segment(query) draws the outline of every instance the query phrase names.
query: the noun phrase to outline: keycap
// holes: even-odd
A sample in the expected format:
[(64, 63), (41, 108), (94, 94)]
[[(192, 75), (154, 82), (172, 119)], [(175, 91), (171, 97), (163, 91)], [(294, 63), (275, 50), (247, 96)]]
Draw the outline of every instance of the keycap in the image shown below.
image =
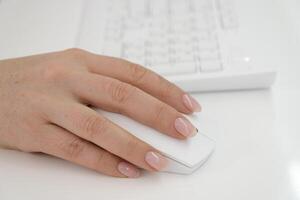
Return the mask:
[(121, 55), (121, 47), (119, 43), (115, 42), (108, 42), (106, 43), (105, 44), (105, 48), (104, 46), (103, 54), (111, 56), (118, 57)]
[(219, 60), (220, 58), (219, 51), (215, 49), (211, 49), (213, 50), (207, 50), (199, 52), (199, 57), (201, 61), (212, 60)]
[(201, 61), (200, 64), (200, 71), (203, 72), (213, 72), (220, 71), (222, 70), (222, 66), (220, 62), (220, 61), (213, 60), (211, 61)]
[(238, 19), (236, 11), (235, 6), (234, 0), (216, 0), (217, 7), (221, 17), (219, 18), (221, 26), (224, 30), (227, 30), (234, 29), (238, 28), (239, 22), (238, 24)]
[(160, 74), (165, 75), (173, 75), (188, 74), (195, 73), (196, 71), (196, 66), (194, 62), (184, 62), (180, 63), (174, 64), (161, 65), (151, 66), (148, 68)]

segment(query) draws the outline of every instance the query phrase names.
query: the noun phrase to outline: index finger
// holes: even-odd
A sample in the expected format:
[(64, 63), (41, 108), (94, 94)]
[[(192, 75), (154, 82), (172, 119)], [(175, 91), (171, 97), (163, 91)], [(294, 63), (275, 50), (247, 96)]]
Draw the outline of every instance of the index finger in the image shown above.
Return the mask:
[(91, 72), (111, 77), (130, 84), (146, 92), (164, 102), (168, 104), (176, 109), (180, 112), (188, 114), (193, 112), (197, 112), (201, 111), (201, 107), (199, 103), (191, 96), (185, 92), (177, 86), (156, 73), (137, 64), (121, 59), (99, 55), (84, 51), (81, 52), (81, 53), (87, 66)]

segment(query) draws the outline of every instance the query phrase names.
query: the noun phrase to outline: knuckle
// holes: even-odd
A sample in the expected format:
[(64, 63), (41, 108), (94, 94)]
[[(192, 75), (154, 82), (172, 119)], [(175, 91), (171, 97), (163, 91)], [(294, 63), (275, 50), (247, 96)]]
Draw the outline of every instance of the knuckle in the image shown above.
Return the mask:
[(129, 74), (132, 80), (132, 82), (134, 82), (138, 83), (141, 82), (148, 74), (149, 72), (150, 71), (145, 68), (137, 64), (133, 63), (130, 63), (128, 64), (129, 68), (129, 73), (131, 74)]
[(171, 97), (174, 93), (173, 93), (177, 88), (173, 83), (167, 82), (162, 77), (160, 78), (160, 82), (159, 84), (161, 89), (159, 95), (159, 97), (163, 99)]
[(71, 48), (64, 50), (63, 53), (71, 56), (78, 56), (78, 55), (80, 56), (86, 53), (86, 51), (79, 48)]
[(122, 104), (126, 103), (131, 96), (135, 91), (136, 90), (135, 87), (132, 86), (126, 83), (121, 82), (117, 81), (112, 81), (110, 84), (108, 89), (111, 95), (112, 100), (120, 104)]
[(165, 104), (162, 104), (158, 105), (154, 112), (154, 115), (152, 123), (155, 124), (160, 124), (164, 118), (164, 113), (167, 112), (168, 108)]
[(78, 62), (81, 63), (86, 60), (86, 56), (88, 53), (88, 52), (82, 49), (78, 48), (71, 48), (66, 50), (65, 50), (61, 53), (64, 55), (68, 58), (70, 58), (70, 59)]
[(65, 152), (67, 157), (73, 160), (74, 159), (78, 158), (82, 152), (86, 149), (87, 143), (83, 140), (79, 138), (76, 138), (72, 140), (63, 147), (64, 151)]
[(134, 152), (138, 152), (141, 150), (138, 150), (139, 145), (139, 141), (136, 139), (129, 139), (126, 144), (125, 155), (126, 158), (134, 157), (132, 156), (136, 153)]
[(105, 168), (109, 165), (108, 160), (109, 162), (109, 153), (105, 151), (102, 151), (98, 153), (98, 155), (95, 160), (94, 167), (96, 169), (101, 169)]
[(93, 140), (95, 140), (101, 134), (102, 134), (106, 133), (109, 126), (109, 121), (103, 118), (103, 119), (100, 118), (96, 116), (92, 116), (87, 118), (86, 118), (82, 124), (82, 129), (86, 135), (87, 138)]

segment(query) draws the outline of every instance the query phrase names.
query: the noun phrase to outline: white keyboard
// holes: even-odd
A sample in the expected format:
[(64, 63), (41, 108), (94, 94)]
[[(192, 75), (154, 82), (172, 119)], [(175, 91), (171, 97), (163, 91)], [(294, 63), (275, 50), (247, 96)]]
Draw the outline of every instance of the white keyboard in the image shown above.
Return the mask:
[[(234, 0), (105, 0), (89, 0), (87, 4), (83, 21), (83, 29), (79, 39), (79, 45), (89, 49), (89, 46), (93, 46), (91, 50), (97, 53), (116, 57), (120, 57), (142, 65), (164, 76), (189, 91), (199, 91), (269, 87), (274, 78), (274, 71), (254, 70), (249, 62), (251, 58), (241, 54), (241, 57), (230, 59), (230, 53), (226, 49), (235, 37), (231, 37), (231, 32), (237, 33), (240, 26)], [(229, 38), (224, 42), (224, 31)], [(88, 39), (91, 45), (86, 45)], [(96, 38), (91, 43), (92, 38)]]
[[(156, 0), (134, 1), (134, 5), (131, 0), (112, 0), (108, 6), (109, 13), (105, 30), (105, 40), (103, 54), (124, 58), (140, 64), (149, 68), (163, 75), (186, 74), (215, 72), (223, 70), (220, 49), (217, 32), (217, 20), (223, 25), (222, 28), (237, 28), (238, 24), (237, 20), (235, 16), (232, 2), (226, 0), (226, 5), (218, 4), (219, 13), (216, 13), (214, 1), (208, 0)], [(217, 1), (219, 3), (224, 1)]]

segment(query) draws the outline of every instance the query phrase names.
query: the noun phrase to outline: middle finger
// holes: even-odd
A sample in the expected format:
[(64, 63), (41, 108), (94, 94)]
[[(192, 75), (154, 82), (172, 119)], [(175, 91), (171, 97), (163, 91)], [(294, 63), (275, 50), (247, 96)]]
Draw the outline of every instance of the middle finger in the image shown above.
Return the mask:
[(73, 77), (74, 79), (72, 84), (74, 92), (81, 98), (88, 102), (88, 103), (106, 110), (120, 113), (125, 115), (157, 130), (173, 137), (181, 139), (194, 136), (197, 132), (196, 128), (180, 113), (174, 108), (143, 91), (131, 85), (112, 78), (100, 75), (85, 73), (76, 73)]

